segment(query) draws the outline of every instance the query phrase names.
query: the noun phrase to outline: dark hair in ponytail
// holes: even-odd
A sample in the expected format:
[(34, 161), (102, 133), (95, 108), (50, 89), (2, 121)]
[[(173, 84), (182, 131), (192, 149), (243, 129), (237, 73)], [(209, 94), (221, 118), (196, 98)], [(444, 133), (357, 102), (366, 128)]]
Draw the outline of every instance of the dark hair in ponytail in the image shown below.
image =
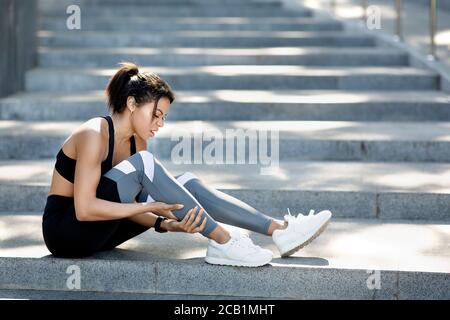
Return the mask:
[(108, 100), (108, 107), (115, 113), (120, 113), (125, 110), (128, 96), (133, 96), (137, 104), (151, 102), (155, 101), (154, 109), (157, 106), (158, 102), (161, 97), (167, 97), (171, 104), (175, 99), (175, 95), (170, 86), (155, 73), (147, 72), (140, 73), (136, 64), (129, 62), (120, 62), (121, 67), (110, 80), (107, 87), (106, 92)]

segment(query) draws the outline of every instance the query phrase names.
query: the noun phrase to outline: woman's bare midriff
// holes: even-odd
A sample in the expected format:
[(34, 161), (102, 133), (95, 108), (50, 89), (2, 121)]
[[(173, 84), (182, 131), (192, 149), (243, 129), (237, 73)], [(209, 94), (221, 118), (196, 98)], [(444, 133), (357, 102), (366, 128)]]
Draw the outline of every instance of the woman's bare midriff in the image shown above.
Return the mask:
[(51, 184), (50, 189), (48, 195), (57, 195), (69, 197), (73, 197), (74, 195), (74, 188), (73, 184), (64, 178), (54, 169), (53, 172)]
[[(74, 197), (74, 184), (62, 177), (54, 168), (53, 170), (52, 178), (50, 188), (48, 195), (57, 195), (69, 197)], [(62, 147), (63, 151), (65, 155), (72, 159), (77, 159), (75, 145), (78, 143), (76, 134), (72, 134), (64, 143)], [(113, 159), (113, 166), (124, 160), (129, 157), (130, 143), (126, 146), (117, 146), (115, 140)], [(100, 118), (102, 119), (101, 126), (102, 138), (106, 147), (105, 150), (105, 154), (102, 161), (105, 161), (107, 157), (109, 151), (108, 144), (109, 139), (108, 126), (107, 122), (104, 118)], [(115, 149), (120, 147), (120, 150)]]

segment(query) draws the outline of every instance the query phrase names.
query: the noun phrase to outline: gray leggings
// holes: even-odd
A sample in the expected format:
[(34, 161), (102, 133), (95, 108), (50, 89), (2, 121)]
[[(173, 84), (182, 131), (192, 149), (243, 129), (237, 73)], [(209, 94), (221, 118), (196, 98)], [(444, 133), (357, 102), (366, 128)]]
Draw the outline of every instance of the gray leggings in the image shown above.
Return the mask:
[(232, 225), (263, 234), (268, 234), (268, 229), (273, 219), (263, 214), (245, 203), (222, 192), (208, 187), (193, 174), (188, 172), (174, 178), (149, 151), (140, 151), (118, 164), (105, 174), (106, 178), (113, 180), (117, 186), (118, 194), (122, 203), (131, 203), (136, 199), (140, 202), (151, 202), (156, 201), (172, 204), (179, 203), (185, 206), (181, 209), (172, 212), (180, 221), (190, 209), (196, 206), (204, 209), (203, 219), (207, 218), (205, 229), (200, 233), (206, 237), (218, 226), (218, 222)]

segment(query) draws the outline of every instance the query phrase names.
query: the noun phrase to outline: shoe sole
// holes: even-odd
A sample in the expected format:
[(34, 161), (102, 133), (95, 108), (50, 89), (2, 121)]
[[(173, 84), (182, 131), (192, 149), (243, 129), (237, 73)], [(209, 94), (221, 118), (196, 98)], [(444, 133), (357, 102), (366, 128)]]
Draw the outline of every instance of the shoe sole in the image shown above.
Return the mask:
[(290, 250), (286, 252), (281, 254), (282, 259), (283, 258), (291, 255), (309, 244), (315, 239), (325, 230), (329, 223), (331, 219), (331, 216), (316, 232), (316, 233), (307, 240), (299, 245)]
[(205, 262), (215, 265), (233, 266), (250, 267), (258, 267), (263, 266), (269, 263), (272, 259), (272, 258), (266, 262), (256, 262), (248, 263), (240, 261), (226, 259), (211, 257), (205, 257)]

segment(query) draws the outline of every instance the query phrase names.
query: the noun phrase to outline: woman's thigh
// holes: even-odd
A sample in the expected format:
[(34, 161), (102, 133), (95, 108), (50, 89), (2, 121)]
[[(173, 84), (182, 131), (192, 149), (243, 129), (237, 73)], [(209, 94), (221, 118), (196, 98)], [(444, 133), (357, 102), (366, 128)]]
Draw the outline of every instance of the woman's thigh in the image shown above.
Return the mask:
[[(130, 239), (135, 237), (140, 234), (150, 229), (150, 227), (142, 225), (131, 220), (126, 218), (116, 220), (116, 225), (107, 236), (106, 241), (105, 240), (99, 250), (108, 250), (112, 249)], [(97, 189), (97, 197), (106, 200), (116, 202), (121, 202), (118, 192), (116, 183), (108, 178), (104, 176), (100, 179), (99, 185)], [(139, 193), (134, 200), (138, 201)]]
[[(50, 208), (48, 213), (44, 215), (43, 226), (44, 239), (49, 249), (55, 256), (68, 257), (79, 257), (88, 256), (100, 251), (111, 249), (124, 242), (149, 229), (149, 228), (138, 224), (126, 218), (122, 219), (99, 221), (77, 221), (74, 204), (73, 204), (58, 207), (54, 206)], [(97, 190), (97, 198), (115, 202), (120, 202), (114, 182), (103, 176), (100, 180)]]
[(100, 250), (107, 240), (119, 226), (119, 222), (114, 220), (106, 221), (81, 221), (77, 220), (74, 205), (71, 206), (60, 212), (44, 219), (43, 226), (44, 238), (48, 248), (53, 255), (63, 257), (81, 257), (88, 256)]

